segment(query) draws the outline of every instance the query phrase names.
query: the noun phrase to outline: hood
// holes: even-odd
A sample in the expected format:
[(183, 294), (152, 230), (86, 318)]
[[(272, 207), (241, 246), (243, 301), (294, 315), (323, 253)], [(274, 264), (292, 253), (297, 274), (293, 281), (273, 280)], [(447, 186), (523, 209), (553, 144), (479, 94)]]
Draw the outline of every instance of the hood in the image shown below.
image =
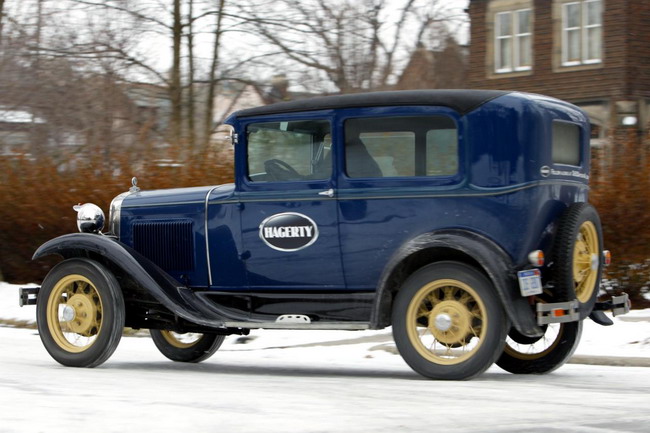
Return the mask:
[(225, 184), (218, 186), (211, 186), (184, 188), (168, 189), (145, 191), (141, 191), (127, 195), (122, 203), (122, 208), (158, 206), (186, 204), (204, 204), (208, 193), (212, 192), (210, 196), (210, 200), (223, 199), (230, 197), (234, 191), (234, 184)]

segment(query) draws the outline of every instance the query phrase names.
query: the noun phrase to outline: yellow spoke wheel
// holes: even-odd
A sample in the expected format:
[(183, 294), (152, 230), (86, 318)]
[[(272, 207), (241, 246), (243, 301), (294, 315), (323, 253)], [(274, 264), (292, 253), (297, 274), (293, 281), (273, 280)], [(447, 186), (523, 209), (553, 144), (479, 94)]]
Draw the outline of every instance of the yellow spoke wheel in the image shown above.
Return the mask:
[(79, 353), (89, 348), (95, 341), (101, 330), (102, 318), (102, 304), (97, 290), (90, 280), (82, 275), (72, 274), (63, 278), (56, 283), (48, 299), (47, 308), (47, 325), (54, 340), (60, 347), (72, 353)]
[(599, 262), (601, 253), (599, 246), (598, 234), (594, 223), (590, 221), (585, 221), (580, 225), (574, 248), (573, 259), (573, 264), (574, 268), (573, 273), (575, 292), (577, 298), (580, 302), (584, 303), (588, 302), (596, 288), (596, 282), (598, 279)]
[(471, 287), (461, 281), (449, 279), (442, 279), (427, 284), (420, 289), (413, 298), (407, 310), (407, 330), (409, 338), (414, 346), (423, 357), (438, 364), (449, 365), (459, 363), (472, 356), (473, 352), (479, 348), (484, 337), (487, 321), (486, 308), (481, 299)]
[(580, 318), (584, 320), (591, 312), (595, 304), (599, 291), (603, 266), (602, 259), (603, 244), (601, 224), (597, 211), (587, 203), (578, 203), (570, 206), (560, 218), (554, 243), (552, 266), (552, 275), (554, 290), (552, 302), (577, 300), (579, 302)]
[(168, 343), (174, 347), (182, 349), (186, 349), (196, 345), (199, 340), (203, 337), (203, 334), (191, 333), (181, 334), (171, 331), (164, 330), (160, 333)]
[(207, 359), (217, 351), (225, 339), (224, 335), (193, 333), (179, 333), (169, 330), (163, 330), (151, 329), (150, 332), (153, 342), (161, 353), (169, 359), (179, 362), (187, 362), (196, 363)]
[(437, 379), (468, 379), (485, 371), (501, 354), (509, 326), (507, 318), (495, 289), (489, 279), (477, 269), (465, 264), (456, 262), (438, 262), (421, 268), (405, 281), (395, 297), (392, 315), (393, 334), (398, 350), (406, 362), (417, 372), (427, 377)]
[[(514, 328), (510, 330), (503, 353), (496, 362), (499, 367), (514, 374), (545, 374), (553, 371), (565, 364), (574, 352), (579, 343), (582, 330), (582, 320), (573, 322), (549, 324), (542, 327), (544, 334), (539, 337), (528, 337), (521, 334)], [(547, 295), (543, 294), (537, 297), (536, 302), (547, 302)]]
[(112, 355), (120, 340), (125, 320), (123, 295), (116, 278), (101, 264), (88, 259), (76, 258), (62, 261), (50, 271), (44, 280), (37, 298), (37, 321), (40, 337), (46, 349), (55, 360), (64, 365), (78, 367), (94, 367), (104, 362)]

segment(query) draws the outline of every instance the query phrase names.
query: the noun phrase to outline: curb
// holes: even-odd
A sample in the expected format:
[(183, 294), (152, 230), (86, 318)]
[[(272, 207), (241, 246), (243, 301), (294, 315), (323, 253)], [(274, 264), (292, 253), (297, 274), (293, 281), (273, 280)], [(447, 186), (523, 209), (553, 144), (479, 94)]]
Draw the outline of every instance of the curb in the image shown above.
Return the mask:
[(603, 366), (615, 366), (638, 367), (650, 367), (650, 358), (638, 357), (625, 357), (603, 356), (575, 355), (569, 359), (568, 363), (571, 364), (596, 365)]

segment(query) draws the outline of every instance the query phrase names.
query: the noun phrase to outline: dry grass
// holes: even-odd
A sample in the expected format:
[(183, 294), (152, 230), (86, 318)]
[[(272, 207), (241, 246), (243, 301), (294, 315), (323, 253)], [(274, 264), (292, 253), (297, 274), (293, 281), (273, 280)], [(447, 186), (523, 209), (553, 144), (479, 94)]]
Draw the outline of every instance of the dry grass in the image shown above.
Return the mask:
[(592, 190), (590, 201), (596, 206), (602, 219), (605, 247), (613, 252), (613, 264), (605, 271), (611, 293), (628, 292), (635, 308), (650, 307), (650, 303), (645, 297), (649, 292), (650, 276), (650, 136), (639, 137), (636, 131), (618, 131), (612, 138), (612, 144), (606, 149), (595, 153), (592, 164)]
[[(108, 162), (97, 158), (80, 157), (62, 164), (50, 159), (35, 160), (25, 157), (0, 158), (0, 266), (0, 280), (16, 283), (40, 282), (57, 258), (48, 258), (34, 262), (30, 260), (35, 250), (47, 240), (68, 233), (76, 232), (76, 214), (71, 207), (76, 203), (93, 202), (107, 212), (112, 198), (129, 189), (131, 176), (137, 176), (142, 189), (152, 189), (206, 185), (215, 185), (232, 181), (232, 163), (230, 154), (209, 149), (195, 155), (184, 157), (168, 152), (163, 159), (159, 151), (152, 149), (148, 155), (139, 155), (137, 160), (124, 158)], [(172, 164), (161, 163), (161, 160), (176, 162)]]

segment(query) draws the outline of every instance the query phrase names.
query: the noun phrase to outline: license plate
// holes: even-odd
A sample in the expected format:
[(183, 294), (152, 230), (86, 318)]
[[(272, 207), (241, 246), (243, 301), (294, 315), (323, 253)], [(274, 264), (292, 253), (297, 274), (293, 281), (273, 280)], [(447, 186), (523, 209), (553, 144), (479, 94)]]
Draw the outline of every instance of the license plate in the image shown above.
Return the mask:
[(543, 291), (541, 280), (541, 272), (537, 269), (530, 270), (526, 270), (517, 272), (518, 277), (521, 295), (525, 297), (535, 295), (541, 294)]

